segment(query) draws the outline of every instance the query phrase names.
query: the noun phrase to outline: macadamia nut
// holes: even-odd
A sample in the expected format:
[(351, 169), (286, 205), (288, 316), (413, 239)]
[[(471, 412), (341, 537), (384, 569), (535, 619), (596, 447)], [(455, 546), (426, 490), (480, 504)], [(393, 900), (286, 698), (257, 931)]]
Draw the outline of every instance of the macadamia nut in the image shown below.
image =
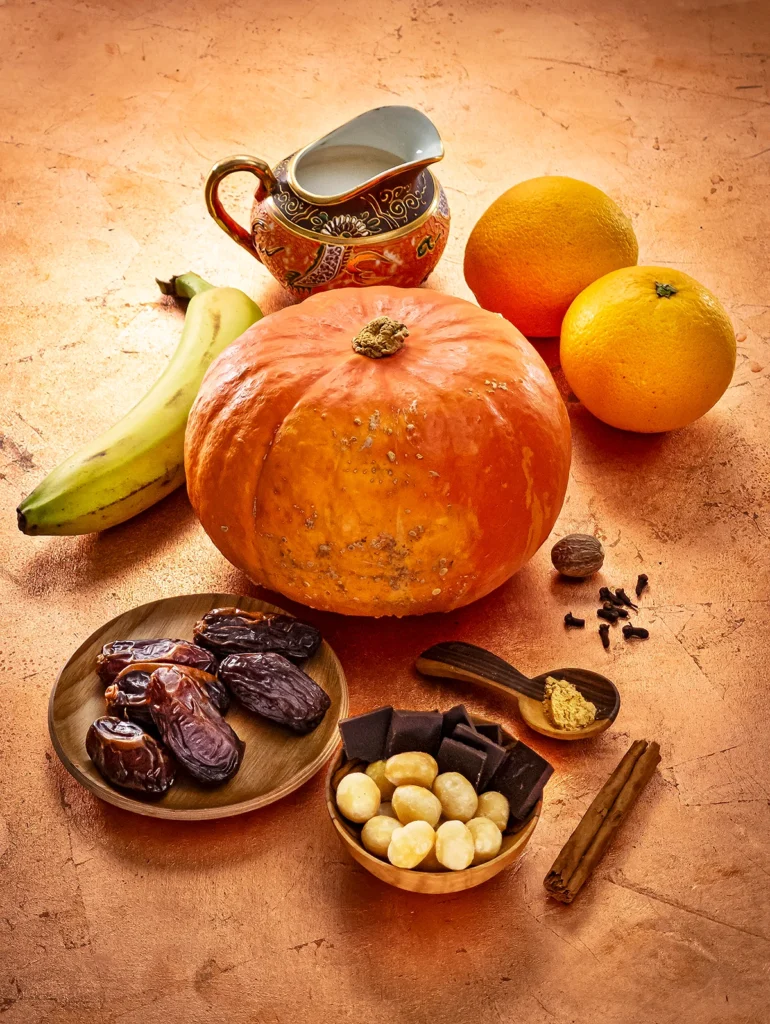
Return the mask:
[(390, 801), (383, 801), (380, 805), (378, 812), (379, 815), (386, 816), (398, 820), (395, 812)]
[(424, 752), (417, 751), (413, 752), (406, 752), (394, 755), (387, 760), (385, 768), (385, 774), (387, 779), (396, 786), (405, 785), (415, 785), (430, 788), (438, 773), (438, 766), (436, 761), (431, 755)]
[(458, 820), (449, 820), (442, 825), (436, 834), (436, 857), (443, 866), (451, 870), (462, 870), (470, 866), (474, 858), (475, 850), (473, 835), (465, 824)]
[(425, 821), (413, 821), (394, 830), (387, 852), (388, 860), (396, 867), (412, 869), (417, 866), (433, 848), (436, 839), (436, 835), (432, 827)]
[(381, 801), (381, 793), (375, 782), (363, 772), (351, 772), (340, 781), (336, 794), (337, 807), (343, 815), (351, 821), (358, 823), (363, 823), (377, 814)]
[(385, 768), (386, 762), (382, 759), (369, 764), (365, 772), (377, 785), (380, 790), (382, 799), (386, 801), (390, 800), (396, 786), (388, 780), (385, 775)]
[(476, 817), (467, 822), (467, 827), (473, 838), (475, 852), (472, 863), (476, 865), (492, 859), (499, 853), (502, 842), (502, 834), (499, 828), (491, 819), (484, 817)]
[(399, 820), (403, 824), (418, 820), (425, 821), (433, 827), (437, 825), (441, 812), (441, 804), (438, 799), (429, 789), (415, 785), (401, 785), (395, 789), (392, 799), (392, 806)]
[(437, 872), (443, 872), (446, 870), (442, 864), (437, 859), (434, 846), (423, 859), (416, 869), (420, 871)]
[(401, 827), (396, 819), (382, 815), (375, 815), (364, 824), (361, 834), (361, 840), (366, 850), (380, 857), (387, 857), (388, 848), (394, 831)]
[(476, 815), (479, 799), (472, 785), (464, 776), (457, 772), (447, 772), (438, 775), (433, 784), (433, 792), (438, 797), (445, 817), (449, 820), (458, 820), (465, 823)]
[(502, 833), (507, 827), (510, 810), (507, 798), (501, 793), (494, 791), (490, 791), (480, 794), (476, 816), (488, 818), (494, 822)]

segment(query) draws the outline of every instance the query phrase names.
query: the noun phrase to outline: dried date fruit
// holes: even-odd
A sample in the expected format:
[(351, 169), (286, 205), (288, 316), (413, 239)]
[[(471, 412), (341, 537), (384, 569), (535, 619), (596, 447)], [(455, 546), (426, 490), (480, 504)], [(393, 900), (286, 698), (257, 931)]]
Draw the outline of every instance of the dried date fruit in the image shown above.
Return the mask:
[(232, 607), (210, 610), (194, 627), (194, 636), (197, 643), (213, 651), (220, 657), (232, 654), (275, 652), (292, 661), (304, 661), (314, 655), (322, 641), (321, 633), (312, 626), (287, 615), (246, 611)]
[[(152, 673), (157, 669), (166, 666), (163, 662), (148, 662), (131, 664), (116, 676), (115, 680), (105, 691), (105, 700), (109, 714), (147, 724), (153, 724), (148, 693), (148, 687)], [(230, 704), (230, 695), (223, 683), (213, 674), (186, 666), (179, 666), (187, 675), (191, 677), (209, 698), (221, 715), (227, 714)]]
[(308, 733), (319, 725), (331, 703), (330, 698), (320, 686), (305, 673), (280, 654), (268, 652), (230, 655), (220, 663), (218, 677), (247, 709), (299, 733)]
[(86, 739), (86, 750), (102, 776), (114, 786), (157, 796), (166, 792), (174, 782), (176, 769), (173, 760), (167, 751), (136, 723), (106, 716), (98, 719), (90, 726)]
[(239, 769), (243, 756), (244, 744), (190, 675), (180, 666), (167, 665), (156, 669), (151, 676), (148, 692), (153, 720), (163, 740), (177, 759), (193, 777), (203, 782), (217, 784), (230, 780)]
[(216, 673), (217, 667), (217, 658), (211, 652), (188, 641), (177, 639), (162, 638), (138, 640), (117, 640), (105, 645), (97, 659), (97, 674), (107, 684), (112, 683), (120, 672), (131, 664), (142, 661), (147, 662), (170, 663), (184, 665), (207, 672)]
[(150, 709), (149, 698), (147, 694), (151, 673), (143, 670), (134, 670), (130, 667), (117, 675), (116, 681), (107, 687), (104, 693), (107, 715), (139, 723), (145, 726), (154, 726)]

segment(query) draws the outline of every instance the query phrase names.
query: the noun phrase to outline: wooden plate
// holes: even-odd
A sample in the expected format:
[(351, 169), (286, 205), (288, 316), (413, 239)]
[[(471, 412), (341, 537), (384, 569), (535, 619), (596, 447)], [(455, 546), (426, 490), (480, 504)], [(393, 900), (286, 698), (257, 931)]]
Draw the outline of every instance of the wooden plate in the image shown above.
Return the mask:
[(117, 616), (94, 632), (67, 661), (54, 684), (49, 703), (49, 730), (55, 751), (70, 774), (99, 798), (127, 810), (153, 817), (183, 820), (213, 819), (241, 814), (267, 805), (286, 796), (317, 773), (333, 753), (339, 741), (337, 722), (348, 714), (348, 691), (343, 669), (333, 650), (324, 642), (304, 669), (328, 694), (332, 703), (320, 725), (306, 736), (298, 736), (243, 709), (234, 701), (226, 719), (246, 744), (243, 762), (237, 775), (225, 785), (208, 788), (197, 783), (181, 772), (176, 783), (160, 800), (148, 800), (114, 788), (102, 778), (85, 750), (85, 738), (91, 722), (105, 714), (104, 687), (95, 670), (96, 657), (104, 644), (117, 639), (172, 638), (192, 639), (193, 624), (212, 608), (236, 605), (246, 610), (287, 613), (273, 605), (242, 595), (207, 593), (168, 598), (143, 605)]
[[(387, 861), (368, 852), (360, 842), (361, 827), (350, 822), (339, 813), (335, 798), (336, 786), (348, 770), (363, 770), (362, 762), (346, 762), (341, 745), (328, 768), (326, 779), (326, 794), (327, 808), (339, 838), (353, 858), (370, 873), (386, 883), (407, 891), (432, 894), (444, 894), (457, 892), (472, 888), (487, 881), (514, 863), (520, 858), (536, 827), (542, 808), (542, 799), (538, 802), (528, 819), (516, 832), (504, 832), (500, 853), (490, 861), (459, 871), (430, 872), (396, 867)], [(487, 724), (489, 720), (476, 716), (471, 717), (476, 724)], [(504, 729), (505, 742), (511, 742), (513, 737)]]

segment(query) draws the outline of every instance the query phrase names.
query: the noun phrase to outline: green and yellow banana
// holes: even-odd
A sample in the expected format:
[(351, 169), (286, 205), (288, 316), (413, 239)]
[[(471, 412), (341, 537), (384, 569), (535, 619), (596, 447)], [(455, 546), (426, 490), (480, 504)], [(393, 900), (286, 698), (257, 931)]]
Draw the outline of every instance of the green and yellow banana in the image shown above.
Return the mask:
[(188, 415), (204, 375), (214, 358), (263, 315), (255, 303), (236, 288), (215, 288), (193, 273), (158, 283), (164, 293), (189, 299), (181, 340), (162, 376), (135, 407), (108, 431), (76, 452), (48, 475), (17, 509), (19, 528), (27, 535), (76, 535), (104, 530), (120, 523), (150, 507), (184, 482), (184, 436)]

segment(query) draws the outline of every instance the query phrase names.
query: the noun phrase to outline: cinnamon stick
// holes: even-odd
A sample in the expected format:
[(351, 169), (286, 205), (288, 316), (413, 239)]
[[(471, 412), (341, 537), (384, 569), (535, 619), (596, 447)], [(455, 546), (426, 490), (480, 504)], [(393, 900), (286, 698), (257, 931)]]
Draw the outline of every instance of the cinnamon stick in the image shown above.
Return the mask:
[(603, 787), (596, 796), (554, 863), (544, 883), (547, 889), (556, 891), (563, 890), (611, 809), (621, 790), (626, 783), (638, 759), (646, 748), (646, 741), (638, 740), (633, 743)]
[(609, 845), (615, 832), (653, 774), (660, 760), (659, 744), (642, 740), (633, 744), (592, 803), (560, 853), (544, 881), (544, 885), (549, 894), (561, 902), (570, 903), (588, 879)]

